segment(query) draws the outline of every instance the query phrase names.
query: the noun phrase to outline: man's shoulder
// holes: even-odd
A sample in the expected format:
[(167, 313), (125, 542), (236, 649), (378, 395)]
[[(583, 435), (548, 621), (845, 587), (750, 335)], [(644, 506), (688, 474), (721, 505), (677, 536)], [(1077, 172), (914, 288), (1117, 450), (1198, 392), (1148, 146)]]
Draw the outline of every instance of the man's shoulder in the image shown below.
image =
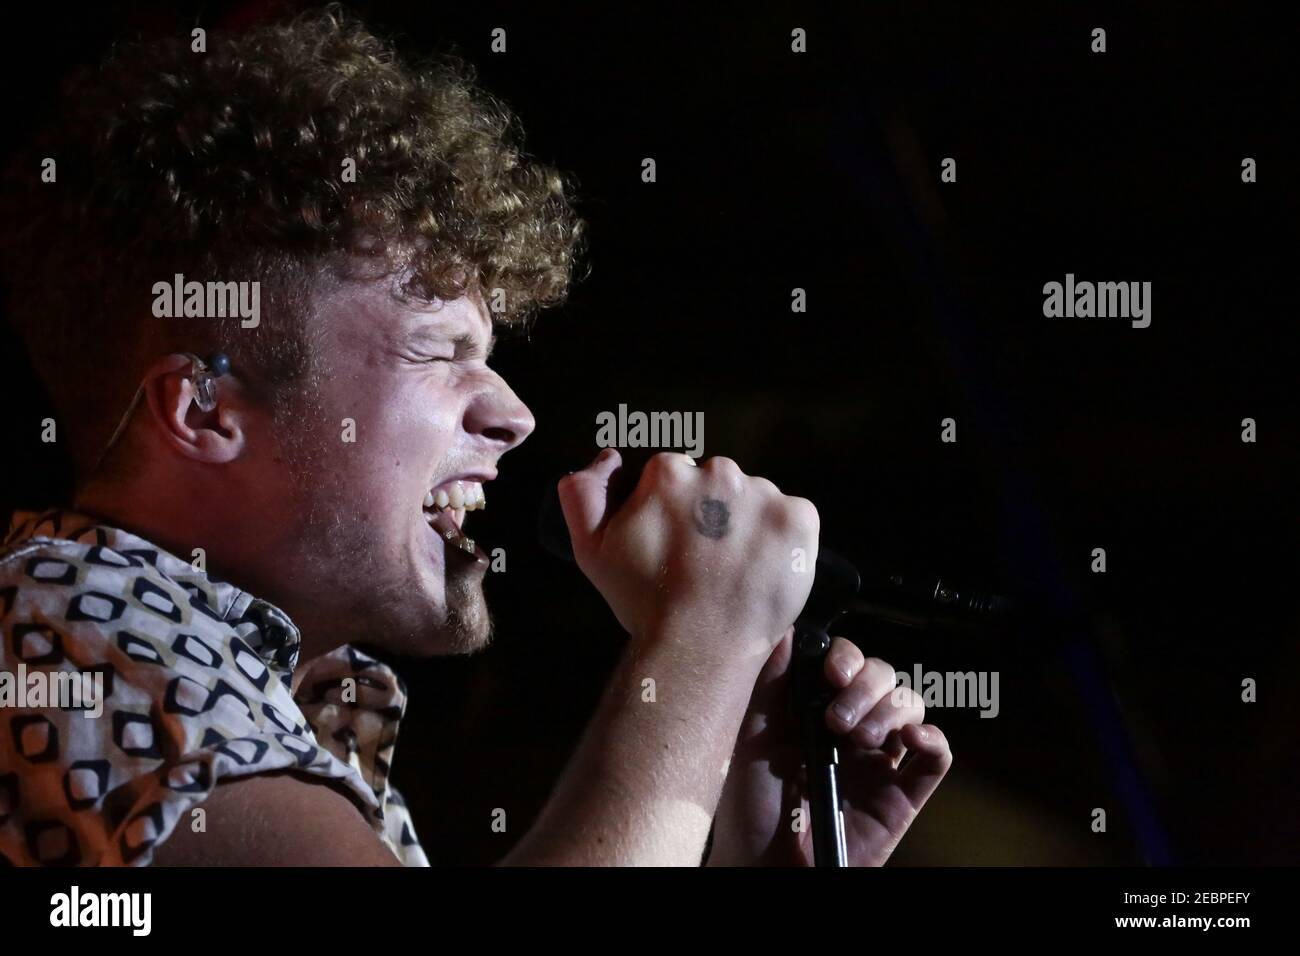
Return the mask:
[[(42, 533), (39, 527), (32, 533), (10, 535), (0, 550), (0, 594), (66, 607), (68, 621), (88, 620), (108, 624), (122, 618), (129, 606), (176, 623), (187, 617), (186, 608), (211, 622), (220, 624), (227, 616), (239, 591), (211, 580), (205, 573), (139, 538), (93, 524), (82, 527), (63, 528), (60, 533)], [(0, 614), (8, 609), (0, 602)]]
[[(290, 692), (300, 650), (300, 634), (283, 612), (137, 536), (66, 513), (52, 512), (15, 525), (0, 552), (0, 860), (28, 863), (141, 863), (223, 780), (288, 770), (327, 781), (348, 791), (373, 826), (404, 860), (422, 860), (399, 796), (387, 785), (387, 769), (406, 697), (399, 678), (379, 662), (348, 645), (304, 664), (302, 700)], [(57, 697), (67, 687), (78, 688), (84, 675), (97, 675), (96, 710)]]
[[(374, 806), (374, 795), (357, 773), (320, 744), (289, 689), (297, 652), (297, 630), (271, 606), (217, 582), (142, 541), (92, 528), (66, 536), (30, 534), (0, 550), (0, 780), (0, 858), (23, 863), (142, 863), (222, 779), (289, 770), (337, 781), (352, 792), (361, 806)], [(83, 686), (92, 690), (92, 701), (62, 699)]]
[(8, 543), (0, 555), (0, 611), (5, 639), (0, 648), (0, 666), (84, 671), (93, 667), (121, 679), (139, 695), (160, 696), (163, 712), (213, 706), (211, 695), (218, 692), (240, 703), (253, 717), (259, 711), (284, 712), (284, 730), (301, 732), (303, 723), (288, 695), (290, 674), (297, 652), (279, 668), (274, 650), (264, 647), (276, 622), (248, 596), (215, 582), (144, 540), (91, 526), (62, 535), (31, 534)]
[(56, 645), (76, 644), (83, 656), (99, 656), (92, 646), (101, 641), (117, 648), (126, 658), (159, 665), (176, 653), (214, 667), (223, 648), (228, 655), (238, 633), (224, 618), (210, 591), (194, 580), (180, 581), (158, 566), (157, 555), (148, 549), (117, 549), (109, 544), (59, 538), (33, 537), (0, 551), (0, 613), (8, 639), (0, 650), (0, 661), (21, 662), (55, 664)]

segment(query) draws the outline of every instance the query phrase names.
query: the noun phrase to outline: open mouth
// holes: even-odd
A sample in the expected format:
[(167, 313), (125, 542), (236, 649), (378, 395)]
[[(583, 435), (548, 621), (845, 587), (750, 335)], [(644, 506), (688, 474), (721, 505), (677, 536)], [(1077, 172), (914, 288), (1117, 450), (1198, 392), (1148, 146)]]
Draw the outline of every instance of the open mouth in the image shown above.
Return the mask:
[(444, 540), (453, 549), (468, 557), (485, 557), (472, 538), (468, 537), (462, 530), (467, 512), (486, 509), (486, 500), (482, 481), (467, 479), (455, 479), (433, 487), (425, 493), (422, 509), (426, 521)]

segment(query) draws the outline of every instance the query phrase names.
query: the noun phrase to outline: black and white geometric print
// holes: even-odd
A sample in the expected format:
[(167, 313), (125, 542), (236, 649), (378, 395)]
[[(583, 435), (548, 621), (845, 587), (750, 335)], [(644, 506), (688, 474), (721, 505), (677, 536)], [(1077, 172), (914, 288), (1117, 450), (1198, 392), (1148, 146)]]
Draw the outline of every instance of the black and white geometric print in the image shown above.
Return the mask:
[[(407, 702), (404, 687), (389, 667), (348, 646), (299, 666), (300, 633), (283, 612), (137, 537), (73, 512), (17, 513), (0, 552), (0, 672), (96, 672), (102, 681), (102, 715), (54, 706), (0, 707), (0, 861), (18, 865), (145, 865), (176, 827), (190, 825), (191, 815), (220, 780), (285, 769), (331, 778), (347, 787), (387, 846), (407, 865), (428, 865), (401, 797), (387, 781), (397, 732)], [(296, 669), (301, 677), (297, 700), (290, 691)], [(355, 695), (344, 696), (345, 678), (355, 680)]]

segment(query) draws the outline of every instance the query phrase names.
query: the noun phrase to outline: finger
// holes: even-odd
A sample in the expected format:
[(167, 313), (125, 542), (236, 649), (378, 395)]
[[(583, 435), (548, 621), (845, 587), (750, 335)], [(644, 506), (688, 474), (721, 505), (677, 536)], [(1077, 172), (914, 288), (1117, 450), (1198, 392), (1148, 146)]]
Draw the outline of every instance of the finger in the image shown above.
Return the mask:
[(606, 448), (586, 468), (563, 477), (557, 486), (561, 507), (575, 550), (586, 546), (599, 531), (605, 517), (610, 480), (621, 465), (621, 458), (616, 449)]
[(865, 662), (865, 658), (861, 650), (851, 641), (841, 637), (834, 639), (824, 661), (825, 678), (835, 687), (843, 688), (848, 686), (861, 670)]
[(925, 710), (922, 697), (909, 687), (898, 687), (878, 700), (851, 733), (851, 740), (859, 746), (870, 749), (881, 747), (890, 732), (901, 729), (908, 724), (921, 724)]
[(953, 758), (948, 739), (937, 726), (930, 724), (909, 724), (901, 730), (899, 736), (909, 752), (910, 758), (900, 770), (898, 780), (900, 787), (914, 808), (919, 810), (938, 786), (952, 765)]
[(881, 749), (884, 751), (894, 769), (901, 769), (914, 753), (908, 750), (902, 739), (901, 731), (892, 731), (887, 736)]
[(826, 712), (826, 720), (830, 729), (841, 734), (850, 732), (882, 697), (886, 697), (896, 683), (895, 669), (884, 661), (874, 657), (865, 659), (863, 665), (850, 683), (835, 695)]
[(629, 499), (644, 502), (667, 495), (671, 497), (674, 489), (681, 490), (687, 483), (695, 481), (697, 477), (693, 472), (700, 470), (695, 461), (686, 454), (673, 452), (658, 452), (647, 459), (641, 467)]

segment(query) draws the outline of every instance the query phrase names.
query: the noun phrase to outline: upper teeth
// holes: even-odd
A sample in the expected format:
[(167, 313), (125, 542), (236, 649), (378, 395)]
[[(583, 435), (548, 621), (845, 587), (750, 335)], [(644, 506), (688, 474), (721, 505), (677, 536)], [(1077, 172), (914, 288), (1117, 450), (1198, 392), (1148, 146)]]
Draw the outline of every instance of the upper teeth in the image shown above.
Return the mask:
[(437, 489), (425, 493), (423, 508), (442, 508), (463, 509), (467, 511), (486, 509), (486, 500), (482, 484), (478, 482), (466, 481), (454, 481)]

